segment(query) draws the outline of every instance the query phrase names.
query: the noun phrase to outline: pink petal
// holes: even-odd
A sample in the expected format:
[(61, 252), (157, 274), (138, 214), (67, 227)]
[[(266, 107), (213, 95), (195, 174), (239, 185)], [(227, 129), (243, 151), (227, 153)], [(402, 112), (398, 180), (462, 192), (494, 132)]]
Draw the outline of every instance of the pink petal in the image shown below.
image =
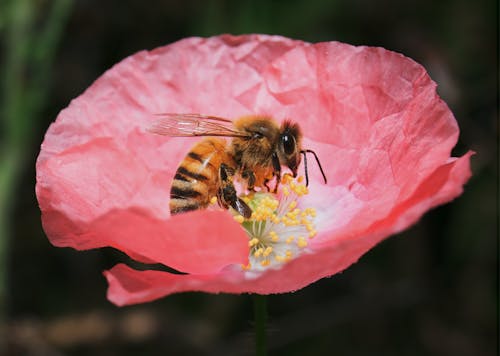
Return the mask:
[[(458, 138), (458, 128), (452, 113), (436, 94), (436, 86), (420, 65), (402, 55), (379, 48), (356, 47), (336, 42), (311, 44), (276, 36), (250, 35), (235, 37), (190, 38), (149, 52), (143, 51), (122, 61), (107, 72), (60, 114), (47, 133), (37, 163), (37, 196), (42, 212), (43, 225), (52, 244), (83, 249), (107, 246), (119, 248), (138, 260), (160, 262), (193, 275), (172, 275), (161, 272), (138, 272), (121, 267), (108, 273), (113, 297), (119, 304), (150, 300), (177, 291), (192, 290), (271, 293), (293, 290), (346, 268), (380, 240), (411, 225), (426, 211), (459, 195), (470, 173), (468, 154), (458, 159), (450, 159), (450, 153)], [(153, 136), (144, 130), (162, 112), (196, 112), (232, 118), (250, 114), (269, 114), (280, 120), (288, 118), (299, 122), (305, 134), (306, 147), (317, 151), (328, 178), (328, 185), (323, 185), (317, 168), (310, 164), (311, 192), (304, 202), (318, 208), (318, 227), (321, 231), (312, 245), (315, 254), (301, 256), (279, 271), (270, 271), (256, 280), (245, 280), (242, 273), (226, 266), (246, 262), (246, 238), (240, 227), (225, 213), (198, 212), (173, 218), (168, 213), (169, 188), (176, 168), (195, 140)], [(142, 283), (143, 277), (151, 278), (150, 282)]]
[(256, 280), (246, 279), (241, 271), (226, 269), (217, 274), (189, 275), (176, 275), (159, 271), (136, 271), (124, 265), (118, 265), (104, 273), (109, 283), (108, 299), (118, 305), (132, 304), (146, 302), (174, 293), (193, 291), (237, 293), (252, 292), (264, 294), (290, 292), (301, 288), (321, 278), (330, 276), (343, 270), (355, 262), (365, 253), (384, 238), (405, 228), (414, 223), (429, 209), (461, 194), (462, 186), (470, 176), (469, 154), (463, 157), (443, 165), (422, 184), (414, 195), (395, 210), (388, 219), (373, 226), (359, 236), (352, 236), (336, 240), (333, 245), (320, 247), (312, 254), (305, 254), (287, 264), (280, 270), (269, 271)]
[(107, 246), (114, 247), (127, 253), (131, 256), (144, 262), (155, 262), (164, 264), (180, 271), (191, 273), (215, 273), (228, 264), (245, 264), (248, 260), (248, 240), (240, 225), (227, 216), (226, 212), (204, 212), (200, 211), (179, 215), (174, 218), (164, 220), (156, 218), (144, 210), (133, 208), (120, 210), (112, 210), (89, 223), (71, 220), (57, 210), (49, 209), (43, 212), (44, 229), (55, 245), (60, 247), (69, 246), (78, 249), (86, 249)]
[[(43, 226), (53, 245), (87, 249), (108, 246), (115, 247), (142, 261), (163, 263), (184, 272), (199, 272), (216, 271), (230, 263), (246, 263), (248, 251), (247, 239), (240, 226), (222, 212), (205, 213), (201, 217), (199, 212), (166, 220), (168, 196), (168, 174), (152, 171), (138, 158), (124, 153), (111, 139), (99, 138), (69, 149), (37, 163), (37, 194), (42, 214)], [(155, 191), (160, 198), (154, 195)]]
[[(250, 36), (239, 38), (226, 36), (208, 39), (192, 38), (149, 52), (143, 51), (114, 66), (62, 111), (47, 132), (37, 162), (37, 196), (42, 213), (42, 221), (50, 241), (58, 246), (69, 246), (79, 249), (114, 246), (141, 260), (161, 262), (184, 271), (218, 270), (224, 263), (245, 262), (247, 257), (243, 258), (244, 232), (228, 217), (217, 214), (199, 217), (196, 224), (184, 217), (170, 221), (168, 209), (169, 189), (176, 168), (196, 140), (161, 137), (145, 132), (158, 113), (169, 112), (200, 112), (232, 117), (250, 113), (255, 85), (262, 85), (260, 73), (269, 61), (287, 51), (297, 42), (279, 37), (265, 36)], [(198, 266), (190, 256), (204, 253), (203, 248), (207, 248), (204, 262)], [(130, 226), (129, 219), (145, 225)], [(162, 229), (167, 229), (170, 237), (163, 237)], [(178, 252), (173, 247), (184, 244)], [(185, 232), (191, 232), (193, 236), (186, 237)], [(191, 95), (197, 91), (205, 95)], [(151, 233), (140, 233), (141, 228)]]

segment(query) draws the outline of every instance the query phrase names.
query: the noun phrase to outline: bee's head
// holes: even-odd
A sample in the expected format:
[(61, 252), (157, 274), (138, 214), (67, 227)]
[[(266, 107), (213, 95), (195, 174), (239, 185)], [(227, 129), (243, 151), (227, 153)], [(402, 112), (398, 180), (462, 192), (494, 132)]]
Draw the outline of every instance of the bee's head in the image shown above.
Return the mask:
[(297, 170), (301, 160), (301, 154), (300, 156), (301, 146), (301, 141), (302, 135), (299, 126), (289, 121), (284, 121), (281, 126), (280, 131), (280, 135), (279, 140), (277, 146), (277, 151), (279, 160), (281, 164), (288, 167), (292, 172), (294, 177), (298, 176), (297, 175)]

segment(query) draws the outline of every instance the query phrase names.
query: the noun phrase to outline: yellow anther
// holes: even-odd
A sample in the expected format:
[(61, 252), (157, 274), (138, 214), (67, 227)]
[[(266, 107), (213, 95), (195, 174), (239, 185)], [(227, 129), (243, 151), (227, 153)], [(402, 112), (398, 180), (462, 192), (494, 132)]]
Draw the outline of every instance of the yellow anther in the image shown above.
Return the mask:
[(272, 242), (277, 242), (279, 241), (279, 237), (275, 231), (271, 231), (269, 234), (270, 238)]
[(269, 265), (270, 263), (270, 259), (266, 259), (260, 262), (260, 263), (262, 267), (265, 267)]
[(246, 265), (242, 264), (241, 267), (243, 270), (247, 270), (251, 269), (251, 263), (249, 263)]
[(243, 223), (245, 219), (244, 218), (242, 215), (236, 215), (235, 217), (234, 215), (234, 220), (241, 224), (242, 223)]
[(252, 238), (249, 242), (248, 244), (250, 248), (251, 247), (252, 247), (258, 244), (259, 243), (259, 239), (255, 238)]
[(316, 209), (314, 208), (306, 208), (305, 210), (306, 214), (312, 217), (316, 217)]
[(305, 226), (305, 227), (308, 231), (309, 232), (313, 230), (314, 230), (314, 226), (311, 221), (310, 221), (306, 219), (302, 219), (301, 222), (301, 224)]
[(299, 185), (295, 184), (292, 182), (291, 184), (290, 182), (290, 187), (294, 193), (296, 193), (299, 197), (304, 195), (307, 194), (308, 194), (308, 189), (307, 187), (303, 185)]
[(296, 219), (285, 216), (283, 216), (282, 221), (285, 226), (295, 226), (299, 224), (299, 221)]
[(215, 204), (216, 204), (218, 200), (216, 196), (213, 196), (210, 200), (210, 204), (214, 205)]
[(254, 256), (258, 258), (259, 257), (263, 254), (264, 250), (264, 248), (260, 247), (261, 248), (256, 249), (254, 253)]
[(305, 238), (301, 237), (299, 237), (297, 241), (297, 245), (299, 248), (303, 248), (307, 246), (308, 243), (307, 242)]
[(269, 246), (264, 250), (263, 255), (264, 257), (268, 257), (273, 251), (273, 247)]
[(283, 184), (287, 184), (291, 182), (293, 179), (292, 175), (288, 174), (290, 173), (285, 173), (282, 178), (282, 182)]
[[(298, 197), (308, 194), (308, 190), (303, 183), (304, 177), (294, 178), (289, 174), (284, 174), (281, 181), (281, 195), (262, 192), (256, 192), (241, 198), (252, 208), (252, 214), (249, 220), (238, 214), (233, 218), (239, 222), (246, 231), (249, 237), (248, 244), (250, 251), (250, 259), (255, 266), (264, 268), (279, 263), (286, 263), (302, 253), (301, 249), (308, 247), (308, 241), (317, 234), (314, 223), (316, 212), (315, 208), (298, 208), (301, 204)], [(242, 266), (246, 270), (252, 270), (251, 265)], [(290, 236), (291, 232), (296, 236)]]

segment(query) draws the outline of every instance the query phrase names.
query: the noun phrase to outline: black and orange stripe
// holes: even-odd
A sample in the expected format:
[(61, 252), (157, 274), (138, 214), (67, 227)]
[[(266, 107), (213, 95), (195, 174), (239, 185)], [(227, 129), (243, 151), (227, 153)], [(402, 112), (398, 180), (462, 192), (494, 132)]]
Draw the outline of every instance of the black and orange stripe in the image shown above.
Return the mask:
[(227, 160), (227, 153), (225, 152), (226, 142), (224, 139), (206, 138), (195, 145), (186, 156), (178, 168), (173, 180), (170, 193), (170, 210), (171, 214), (175, 214), (204, 208), (208, 206), (212, 197), (216, 196), (218, 187), (218, 171), (221, 164)]

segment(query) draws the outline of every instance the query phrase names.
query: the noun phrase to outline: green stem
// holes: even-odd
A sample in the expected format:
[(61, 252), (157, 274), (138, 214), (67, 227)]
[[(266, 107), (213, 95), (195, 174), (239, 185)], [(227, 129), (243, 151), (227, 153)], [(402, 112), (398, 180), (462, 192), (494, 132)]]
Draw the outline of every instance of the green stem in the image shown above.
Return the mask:
[(263, 356), (267, 355), (267, 330), (266, 326), (267, 320), (267, 297), (264, 295), (253, 294), (254, 312), (255, 327), (254, 325), (255, 336), (256, 354), (258, 356)]

